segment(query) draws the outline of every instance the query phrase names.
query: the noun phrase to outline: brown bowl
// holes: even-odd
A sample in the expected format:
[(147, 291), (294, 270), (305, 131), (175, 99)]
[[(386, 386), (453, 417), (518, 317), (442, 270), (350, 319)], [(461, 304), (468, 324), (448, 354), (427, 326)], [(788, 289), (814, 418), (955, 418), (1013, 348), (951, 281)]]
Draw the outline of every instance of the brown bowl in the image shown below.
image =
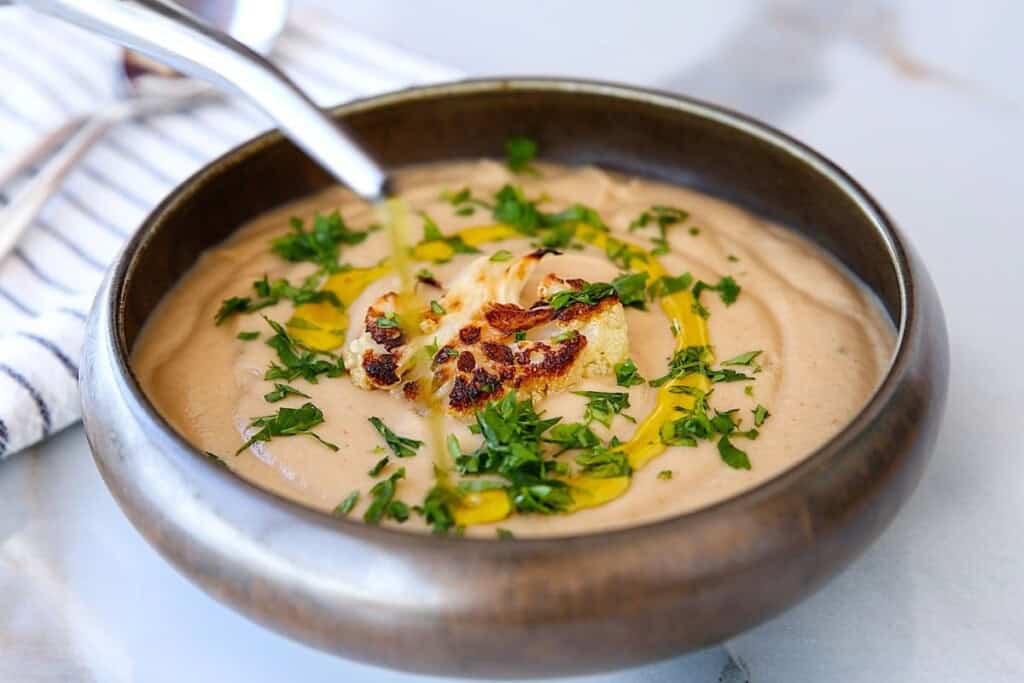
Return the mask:
[(517, 677), (590, 672), (632, 666), (719, 642), (776, 614), (811, 593), (850, 562), (884, 529), (916, 486), (934, 441), (946, 393), (948, 353), (944, 320), (933, 286), (917, 257), (876, 202), (835, 165), (796, 141), (748, 118), (682, 97), (606, 84), (559, 80), (470, 81), (415, 89), (348, 104), (333, 112), (388, 166), (449, 159), (499, 155), (504, 138), (523, 133), (538, 140), (546, 158), (570, 164), (591, 164), (698, 188), (795, 228), (831, 252), (875, 292), (900, 332), (892, 365), (869, 403), (848, 426), (804, 461), (749, 492), (693, 513), (627, 529), (566, 538), (502, 542), (412, 534), (324, 516), (264, 492), (209, 462), (166, 423), (141, 391), (126, 361), (148, 314), (201, 254), (252, 217), (332, 183), (318, 167), (278, 134), (265, 134), (214, 161), (181, 185), (150, 215), (106, 279), (92, 314), (81, 381), (86, 431), (101, 473), (127, 516), (163, 556), (210, 594), (275, 631), (344, 656), (404, 670), (459, 675)]

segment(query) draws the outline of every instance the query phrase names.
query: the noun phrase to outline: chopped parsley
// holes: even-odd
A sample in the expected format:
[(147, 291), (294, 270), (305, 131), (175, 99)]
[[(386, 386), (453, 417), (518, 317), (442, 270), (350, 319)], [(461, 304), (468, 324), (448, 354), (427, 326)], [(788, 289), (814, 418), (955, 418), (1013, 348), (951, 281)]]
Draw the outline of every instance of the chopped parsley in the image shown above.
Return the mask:
[(662, 470), (658, 472), (657, 477), (660, 480), (671, 480), (673, 477), (673, 470)]
[(650, 240), (656, 246), (650, 253), (655, 256), (669, 253), (670, 249), (667, 239), (667, 231), (670, 226), (686, 221), (690, 215), (687, 211), (673, 207), (661, 205), (654, 205), (648, 210), (643, 212), (629, 224), (629, 228), (631, 232), (649, 225), (656, 225), (660, 234)]
[(403, 523), (408, 517), (408, 506), (395, 498), (398, 482), (405, 477), (405, 468), (401, 468), (386, 479), (380, 481), (373, 486), (369, 493), (371, 502), (364, 514), (363, 518), (366, 523), (373, 524), (378, 524), (384, 519), (389, 517)]
[(700, 233), (700, 228), (696, 227), (690, 227), (688, 231), (691, 236), (698, 236)]
[(730, 440), (729, 436), (738, 436), (751, 439), (758, 438), (758, 432), (755, 428), (744, 432), (738, 431), (733, 415), (737, 410), (723, 411), (714, 411), (713, 416), (708, 406), (706, 393), (692, 387), (681, 386), (675, 388), (694, 397), (693, 406), (688, 410), (679, 408), (683, 414), (678, 419), (661, 424), (660, 433), (661, 441), (667, 445), (694, 447), (702, 440), (709, 441), (720, 435), (717, 445), (721, 459), (731, 467), (739, 469), (750, 469), (750, 462), (745, 452), (735, 447)]
[(307, 402), (299, 408), (280, 408), (276, 414), (253, 418), (249, 426), (261, 428), (235, 452), (236, 456), (252, 445), (258, 442), (269, 442), (271, 438), (302, 435), (312, 437), (331, 450), (336, 452), (339, 448), (334, 444), (326, 441), (311, 430), (322, 423), (324, 419), (322, 411), (315, 405)]
[(567, 510), (572, 503), (572, 496), (567, 483), (550, 475), (565, 473), (565, 464), (544, 457), (542, 450), (543, 434), (558, 422), (560, 418), (542, 419), (529, 399), (519, 401), (515, 391), (510, 391), (505, 397), (489, 403), (475, 414), (476, 423), (469, 427), (471, 431), (484, 437), (476, 451), (466, 454), (461, 453), (456, 440), (453, 453), (457, 470), (463, 475), (492, 474), (502, 477), (505, 481), (504, 487), (517, 511), (550, 514)]
[(632, 359), (626, 359), (626, 360), (616, 364), (613, 367), (616, 377), (617, 385), (623, 387), (628, 387), (642, 384), (647, 381), (639, 374), (637, 367)]
[[(559, 212), (547, 213), (538, 209), (537, 202), (527, 200), (521, 188), (506, 184), (494, 196), (495, 203), (492, 212), (495, 220), (510, 226), (527, 236), (536, 236), (539, 228), (553, 228), (579, 223), (583, 223), (606, 232), (607, 228), (597, 211), (582, 204), (575, 204)], [(568, 232), (563, 232), (566, 246), (571, 236)], [(545, 244), (541, 242), (543, 246), (555, 247), (555, 244)]]
[[(440, 242), (445, 244), (456, 254), (479, 254), (480, 250), (470, 245), (466, 244), (459, 235), (445, 236), (436, 222), (425, 211), (419, 211), (418, 214), (424, 219), (423, 236), (423, 242)], [(437, 259), (434, 263), (443, 263), (450, 259)]]
[(390, 456), (385, 456), (377, 462), (368, 470), (367, 474), (372, 477), (376, 477), (386, 468), (390, 461)]
[(263, 279), (252, 283), (257, 297), (233, 297), (223, 300), (215, 316), (215, 322), (218, 326), (231, 316), (240, 313), (250, 313), (276, 304), (284, 298), (293, 301), (296, 305), (326, 301), (340, 307), (340, 302), (334, 293), (328, 290), (317, 290), (321, 278), (317, 275), (309, 277), (300, 287), (293, 286), (286, 280), (280, 279), (270, 283), (265, 274)]
[(707, 348), (703, 346), (689, 346), (675, 352), (669, 363), (668, 372), (663, 376), (648, 382), (651, 387), (659, 387), (669, 382), (670, 380), (692, 374), (705, 374), (706, 368)]
[(721, 459), (728, 465), (735, 469), (751, 469), (751, 464), (747, 455), (744, 451), (734, 446), (727, 435), (723, 435), (718, 441), (717, 446)]
[(599, 446), (579, 454), (576, 458), (576, 463), (581, 466), (581, 473), (598, 478), (607, 478), (630, 475), (632, 470), (625, 453), (619, 450)]
[(437, 315), (445, 315), (447, 311), (437, 300), (430, 300), (430, 308), (431, 312)]
[(527, 333), (524, 331), (516, 331), (513, 336), (515, 341), (524, 341), (527, 337)]
[(499, 540), (512, 540), (515, 538), (513, 533), (509, 530), (504, 528), (498, 527), (496, 530), (496, 535)]
[(347, 517), (359, 501), (360, 494), (358, 490), (353, 490), (350, 494), (343, 499), (334, 509), (331, 513), (336, 517)]
[(612, 286), (619, 298), (620, 302), (623, 306), (629, 307), (644, 308), (645, 304), (645, 291), (648, 275), (645, 271), (620, 275), (611, 282)]
[(416, 455), (416, 450), (424, 443), (410, 438), (398, 436), (377, 417), (371, 417), (367, 419), (384, 439), (387, 445), (397, 457), (402, 458), (411, 457)]
[(273, 362), (264, 375), (264, 379), (269, 380), (279, 379), (289, 381), (301, 377), (312, 383), (316, 383), (319, 375), (323, 374), (330, 378), (341, 376), (346, 371), (341, 357), (325, 352), (317, 352), (307, 348), (289, 336), (280, 324), (268, 318), (264, 318), (276, 333), (265, 342), (276, 351), (280, 364)]
[(559, 445), (563, 448), (557, 455), (567, 450), (574, 449), (589, 449), (599, 446), (601, 442), (597, 436), (585, 423), (567, 423), (563, 424), (555, 424), (542, 441)]
[(392, 312), (387, 312), (378, 317), (375, 322), (376, 326), (382, 328), (399, 328), (401, 325), (400, 321), (396, 313)]
[(260, 333), (256, 331), (243, 331), (238, 333), (237, 339), (245, 341), (250, 341), (258, 339)]
[(289, 385), (281, 383), (274, 383), (274, 390), (264, 395), (264, 399), (268, 402), (278, 402), (290, 395), (298, 396), (304, 398), (310, 398), (310, 396), (300, 391)]
[(756, 350), (741, 354), (727, 360), (723, 361), (722, 365), (747, 366), (755, 365), (754, 360), (763, 352), (760, 350)]
[(760, 427), (771, 414), (763, 405), (759, 404), (753, 409), (754, 423), (755, 427)]
[(511, 252), (505, 249), (501, 249), (490, 256), (489, 260), (492, 262), (502, 262), (510, 260), (513, 256)]
[(535, 159), (538, 149), (536, 142), (531, 139), (524, 136), (516, 136), (510, 138), (505, 141), (505, 146), (506, 166), (515, 173), (520, 173), (524, 172), (537, 173), (530, 163)]
[(631, 270), (633, 261), (638, 260), (644, 262), (648, 262), (648, 255), (644, 250), (634, 247), (626, 242), (610, 238), (606, 239), (605, 253), (607, 258), (615, 265), (624, 270)]
[(357, 245), (366, 239), (369, 231), (357, 231), (349, 229), (338, 211), (325, 215), (318, 214), (314, 217), (311, 231), (305, 231), (303, 220), (294, 216), (290, 221), (292, 232), (272, 240), (271, 247), (274, 252), (286, 260), (292, 262), (310, 261), (316, 264), (326, 272), (335, 272), (341, 269), (339, 258), (341, 245)]
[(426, 523), (430, 525), (434, 534), (442, 535), (448, 533), (456, 524), (450, 508), (458, 501), (458, 494), (447, 487), (439, 486), (434, 486), (427, 494), (422, 505), (412, 508), (419, 514), (423, 516)]
[(645, 300), (645, 285), (648, 273), (642, 272), (624, 274), (616, 278), (610, 283), (597, 282), (586, 284), (578, 290), (566, 290), (558, 292), (551, 296), (548, 304), (557, 311), (574, 304), (580, 303), (591, 306), (595, 305), (613, 293), (617, 295), (623, 306), (643, 307)]
[(481, 207), (490, 210), (492, 206), (484, 201), (474, 197), (468, 187), (465, 187), (456, 192), (446, 191), (441, 193), (440, 198), (452, 205), (455, 209), (456, 215), (463, 216), (474, 215), (476, 207)]
[(576, 330), (571, 329), (559, 333), (555, 335), (550, 340), (555, 343), (561, 343), (567, 341), (576, 337), (580, 333)]
[[(583, 419), (586, 424), (596, 421), (610, 428), (614, 415), (622, 413), (625, 409), (630, 407), (629, 394), (624, 392), (575, 391), (574, 394), (588, 399)], [(635, 419), (623, 413), (624, 417), (635, 423)]]
[(671, 360), (666, 374), (649, 382), (650, 386), (657, 387), (662, 386), (671, 380), (693, 374), (702, 375), (714, 383), (745, 381), (753, 380), (753, 377), (728, 368), (711, 368), (708, 363), (708, 348), (703, 346), (689, 346), (675, 352)]
[(204, 454), (210, 461), (219, 466), (226, 468), (228, 467), (226, 462), (219, 456), (209, 451), (205, 451)]
[(689, 289), (693, 281), (692, 275), (687, 272), (675, 277), (666, 275), (659, 278), (652, 283), (648, 290), (649, 295), (651, 299), (659, 298), (677, 293)]
[(705, 290), (712, 290), (718, 292), (722, 301), (728, 306), (734, 303), (737, 299), (742, 289), (731, 276), (723, 276), (716, 285), (711, 285), (703, 281), (698, 281), (693, 287), (692, 292), (694, 299), (699, 301), (700, 294)]

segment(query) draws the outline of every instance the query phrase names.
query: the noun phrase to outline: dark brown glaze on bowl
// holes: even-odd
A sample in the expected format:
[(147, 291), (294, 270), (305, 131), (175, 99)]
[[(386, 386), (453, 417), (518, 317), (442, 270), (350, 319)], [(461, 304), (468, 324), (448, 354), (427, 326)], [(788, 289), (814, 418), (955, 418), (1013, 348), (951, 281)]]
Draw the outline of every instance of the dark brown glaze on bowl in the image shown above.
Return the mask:
[(749, 119), (689, 99), (614, 85), (554, 80), (469, 81), (400, 92), (343, 106), (334, 112), (387, 165), (500, 155), (503, 139), (517, 133), (537, 138), (547, 159), (572, 164), (586, 163), (685, 185), (718, 195), (801, 231), (840, 259), (877, 294), (900, 332), (894, 362), (872, 400), (844, 430), (804, 461), (755, 489), (694, 513), (627, 529), (559, 539), (498, 541), (416, 535), (328, 517), (265, 493), (216, 466), (182, 440), (151, 407), (125, 362), (149, 313), (198, 256), (255, 215), (322, 188), (332, 180), (277, 133), (264, 135), (223, 156), (186, 181), (151, 214), (108, 277), (91, 318), (82, 381), (85, 426), (101, 473), (128, 517), (161, 554), (214, 597), (283, 634), (341, 655), (399, 669), (466, 676), (522, 677), (599, 671), (636, 665), (719, 642), (776, 614), (812, 592), (849, 563), (885, 528), (916, 486), (933, 444), (946, 395), (948, 352), (944, 321), (934, 289), (919, 260), (878, 205), (840, 169), (794, 140)]

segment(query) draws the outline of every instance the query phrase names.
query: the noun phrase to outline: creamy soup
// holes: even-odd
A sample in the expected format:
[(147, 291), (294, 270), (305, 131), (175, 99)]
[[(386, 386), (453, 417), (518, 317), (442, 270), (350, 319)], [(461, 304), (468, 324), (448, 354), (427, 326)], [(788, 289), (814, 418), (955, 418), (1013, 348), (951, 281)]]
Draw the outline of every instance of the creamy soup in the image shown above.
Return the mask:
[[(888, 366), (895, 333), (869, 293), (822, 251), (797, 235), (716, 199), (679, 187), (594, 170), (538, 164), (520, 175), (493, 160), (415, 167), (396, 173), (412, 244), (409, 271), (417, 273), (416, 297), (393, 297), (400, 289), (388, 231), (377, 228), (375, 211), (343, 189), (332, 189), (259, 217), (204, 255), (154, 312), (133, 353), (132, 366), (143, 388), (167, 420), (198, 449), (260, 487), (321, 511), (412, 530), (509, 537), (571, 534), (638, 524), (695, 510), (756, 486), (804, 458), (843, 427), (863, 406)], [(439, 428), (431, 431), (429, 413), (441, 414)]]

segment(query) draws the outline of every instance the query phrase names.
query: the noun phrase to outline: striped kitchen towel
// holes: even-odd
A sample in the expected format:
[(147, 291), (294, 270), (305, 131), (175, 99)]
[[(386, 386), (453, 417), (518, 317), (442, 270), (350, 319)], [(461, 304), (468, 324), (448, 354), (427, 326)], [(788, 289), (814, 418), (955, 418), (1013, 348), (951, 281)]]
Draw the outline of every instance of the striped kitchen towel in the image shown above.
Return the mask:
[[(209, 103), (189, 111), (123, 124), (115, 129), (90, 153), (0, 267), (0, 459), (33, 444), (79, 420), (80, 414), (77, 378), (84, 320), (103, 272), (146, 214), (176, 185), (209, 160), (270, 125), (258, 110), (241, 101)], [(0, 163), (50, 128), (115, 96), (120, 49), (83, 32), (16, 7), (0, 9)], [(454, 79), (457, 73), (347, 28), (335, 2), (295, 2), (288, 26), (276, 46), (273, 59), (323, 106), (408, 85)], [(9, 188), (0, 188), (0, 205), (7, 202)]]

